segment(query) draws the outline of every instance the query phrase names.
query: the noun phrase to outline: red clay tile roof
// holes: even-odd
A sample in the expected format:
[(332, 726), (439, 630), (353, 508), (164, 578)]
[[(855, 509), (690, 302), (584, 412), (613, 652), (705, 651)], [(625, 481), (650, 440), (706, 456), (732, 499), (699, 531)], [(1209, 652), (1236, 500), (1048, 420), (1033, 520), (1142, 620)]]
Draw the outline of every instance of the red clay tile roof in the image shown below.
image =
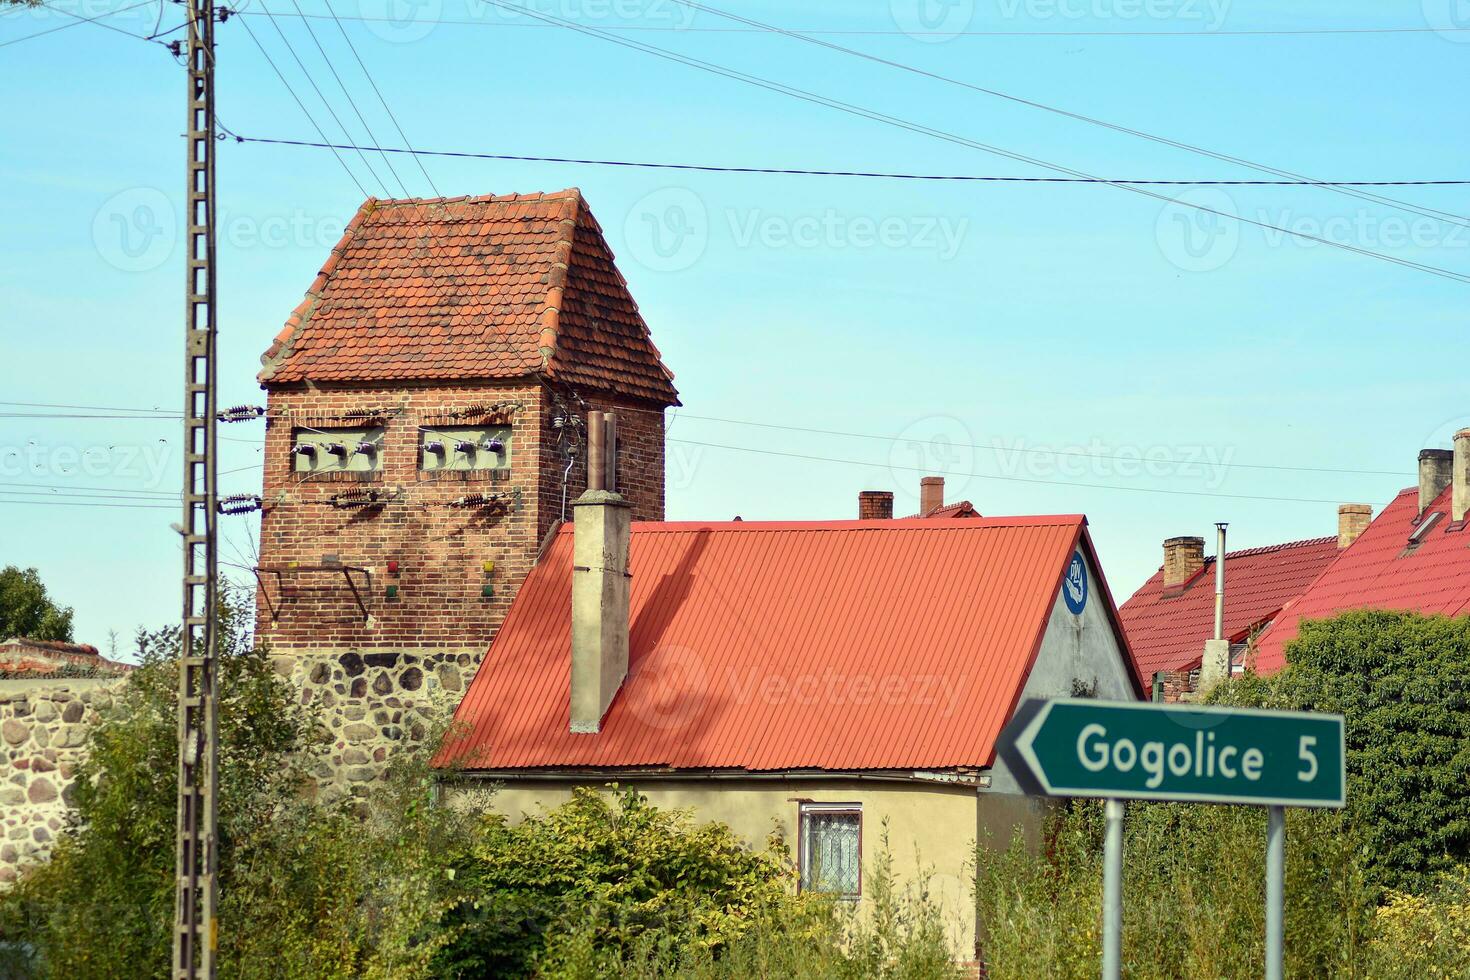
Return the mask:
[(1324, 619), (1352, 609), (1396, 610), (1453, 616), (1470, 614), (1470, 527), (1457, 527), (1451, 523), (1451, 489), (1447, 489), (1427, 510), (1444, 516), (1426, 532), (1418, 546), (1410, 548), (1410, 537), (1418, 526), (1418, 489), (1404, 489), (1357, 540), (1298, 598), (1260, 639), (1256, 655), (1257, 671), (1270, 674), (1285, 665), (1285, 646), (1297, 636), (1302, 619)]
[[(596, 735), (569, 732), (570, 604), (573, 527), (563, 528), (517, 594), (511, 610), (454, 717), (463, 737), (449, 736), (434, 763), (487, 770), (658, 767), (760, 771), (819, 769), (842, 771), (979, 767), (993, 763), (995, 737), (1012, 714), (1036, 654), (1074, 548), (1092, 548), (1081, 516), (936, 521), (649, 523), (633, 524), (630, 668)], [(1113, 606), (1100, 575), (1097, 596)]]
[(265, 386), (310, 381), (478, 380), (538, 376), (659, 405), (679, 405), (676, 389), (597, 224), (577, 188), (549, 194), (365, 201), (305, 296), (265, 355), (259, 379)]
[(965, 500), (932, 508), (928, 513), (909, 515), (908, 519), (920, 519), (969, 518), (982, 516), (970, 501)]
[[(1162, 567), (1121, 607), (1120, 614), (1133, 656), (1133, 667), (1141, 686), (1150, 687), (1155, 672), (1188, 669), (1200, 664), (1204, 642), (1214, 634), (1214, 558), (1209, 558), (1201, 571), (1179, 588), (1164, 590)], [(1239, 642), (1274, 617), (1289, 602), (1301, 595), (1338, 555), (1336, 536), (1227, 553), (1227, 578), (1225, 632), (1230, 640)]]
[(90, 645), (16, 638), (12, 638), (0, 643), (0, 674), (47, 676), (78, 668), (94, 671), (100, 675), (122, 675), (132, 670), (132, 666), (102, 658), (96, 647)]

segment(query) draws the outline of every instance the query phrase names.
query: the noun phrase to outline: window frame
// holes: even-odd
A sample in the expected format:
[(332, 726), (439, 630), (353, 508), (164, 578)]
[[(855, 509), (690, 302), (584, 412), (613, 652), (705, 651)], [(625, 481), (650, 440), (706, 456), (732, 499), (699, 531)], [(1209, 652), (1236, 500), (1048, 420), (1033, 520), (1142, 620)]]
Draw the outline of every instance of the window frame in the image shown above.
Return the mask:
[[(798, 894), (809, 891), (813, 893), (847, 901), (859, 901), (863, 895), (863, 809), (861, 803), (848, 802), (838, 803), (826, 803), (807, 800), (798, 800), (797, 831), (798, 853), (798, 867), (797, 888)], [(828, 892), (811, 889), (807, 884), (808, 870), (807, 837), (806, 828), (808, 816), (814, 814), (834, 814), (855, 816), (857, 820), (857, 860), (858, 864), (857, 889), (853, 892)]]

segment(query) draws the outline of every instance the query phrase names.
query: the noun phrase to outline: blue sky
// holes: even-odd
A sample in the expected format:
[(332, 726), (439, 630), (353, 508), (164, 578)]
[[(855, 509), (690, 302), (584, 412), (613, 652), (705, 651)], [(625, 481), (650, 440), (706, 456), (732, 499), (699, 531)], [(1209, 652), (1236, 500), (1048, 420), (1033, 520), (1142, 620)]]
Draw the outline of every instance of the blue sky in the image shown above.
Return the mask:
[[(705, 173), (429, 158), (424, 165), (443, 194), (584, 189), (684, 395), (669, 442), (670, 518), (839, 518), (853, 516), (859, 489), (890, 488), (912, 510), (921, 472), (938, 472), (985, 514), (1085, 512), (1120, 602), (1159, 564), (1161, 539), (1231, 521), (1235, 548), (1334, 533), (1336, 501), (1383, 502), (1412, 481), (1416, 453), (1470, 422), (1463, 364), (1470, 285), (1101, 185), (936, 182)], [(792, 28), (851, 32), (826, 39), (935, 73), (1300, 174), (1337, 180), (1467, 178), (1470, 29), (1470, 12), (1448, 1), (1270, 3), (1260, 0), (872, 0), (840, 4), (726, 0), (738, 14)], [(175, 409), (180, 400), (182, 73), (164, 48), (88, 24), (1, 48), (0, 197), (0, 385), (5, 401)], [(415, 148), (543, 156), (940, 174), (1046, 175), (1046, 170), (705, 73), (470, 0), (332, 0), (360, 54)], [(77, 615), (77, 639), (96, 643), (177, 617), (179, 560), (171, 510), (21, 504), (80, 487), (166, 492), (178, 489), (177, 422), (13, 417), (43, 410), (0, 405), (0, 563), (35, 567)], [(1089, 174), (1135, 178), (1253, 178), (1256, 172), (764, 32), (718, 30), (731, 23), (667, 0), (536, 0), (533, 9)], [(259, 403), (258, 360), (363, 196), (327, 150), (226, 142), (219, 147), (222, 401)], [(1360, 248), (1470, 274), (1470, 228), (1316, 188), (1187, 189), (1183, 201)], [(220, 117), (241, 136), (314, 140), (318, 136), (236, 19), (219, 27)], [(312, 20), (317, 34), (377, 138), (401, 144), (332, 21)], [(254, 0), (243, 17), (329, 135), (341, 135)], [(278, 23), (354, 138), (364, 132), (297, 16)], [(1380, 189), (1421, 209), (1470, 215), (1466, 187)], [(222, 470), (251, 467), (258, 459), (259, 423), (226, 427)], [(69, 22), (58, 12), (0, 14), (0, 43)], [(103, 21), (133, 33), (152, 33), (159, 8), (147, 5)], [(251, 524), (226, 517), (226, 560), (249, 557)], [(411, 193), (430, 194), (424, 175), (403, 156), (393, 163)], [(1247, 34), (1325, 28), (1413, 28), (1399, 33)], [(224, 476), (227, 490), (258, 490), (258, 469)], [(354, 153), (343, 156), (368, 192), (386, 194)], [(88, 16), (127, 4), (91, 0), (65, 7)], [(290, 0), (267, 0), (271, 12), (295, 15)], [(305, 13), (326, 14), (321, 0), (299, 0)]]

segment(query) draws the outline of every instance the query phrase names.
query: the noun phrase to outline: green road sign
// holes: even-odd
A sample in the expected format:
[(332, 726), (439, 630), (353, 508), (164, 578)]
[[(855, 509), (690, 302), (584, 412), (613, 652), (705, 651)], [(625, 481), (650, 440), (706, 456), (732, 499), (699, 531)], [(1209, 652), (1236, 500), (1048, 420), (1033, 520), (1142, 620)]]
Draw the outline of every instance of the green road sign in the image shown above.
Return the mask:
[(1307, 807), (1342, 807), (1345, 802), (1345, 755), (1343, 717), (1337, 715), (1215, 707), (1188, 707), (1075, 699), (1027, 700), (1000, 736), (998, 750), (1023, 788), (1036, 795), (1096, 797)]

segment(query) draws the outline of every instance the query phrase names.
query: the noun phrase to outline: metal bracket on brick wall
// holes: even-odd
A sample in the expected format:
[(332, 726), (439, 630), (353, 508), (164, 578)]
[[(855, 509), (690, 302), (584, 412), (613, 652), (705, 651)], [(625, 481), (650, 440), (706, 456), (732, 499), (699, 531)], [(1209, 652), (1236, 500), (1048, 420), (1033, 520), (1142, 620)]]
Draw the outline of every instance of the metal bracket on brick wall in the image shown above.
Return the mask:
[(365, 577), (367, 594), (371, 594), (372, 584), (372, 572), (369, 568), (335, 563), (308, 565), (289, 563), (284, 565), (258, 566), (252, 569), (273, 622), (277, 621), (280, 610), (276, 602), (272, 601), (270, 593), (263, 576), (271, 574), (276, 580), (277, 599), (284, 603), (284, 575), (300, 573), (341, 573), (357, 604), (365, 623), (372, 622), (372, 617), (366, 606), (363, 593), (353, 578), (353, 573), (358, 573)]

